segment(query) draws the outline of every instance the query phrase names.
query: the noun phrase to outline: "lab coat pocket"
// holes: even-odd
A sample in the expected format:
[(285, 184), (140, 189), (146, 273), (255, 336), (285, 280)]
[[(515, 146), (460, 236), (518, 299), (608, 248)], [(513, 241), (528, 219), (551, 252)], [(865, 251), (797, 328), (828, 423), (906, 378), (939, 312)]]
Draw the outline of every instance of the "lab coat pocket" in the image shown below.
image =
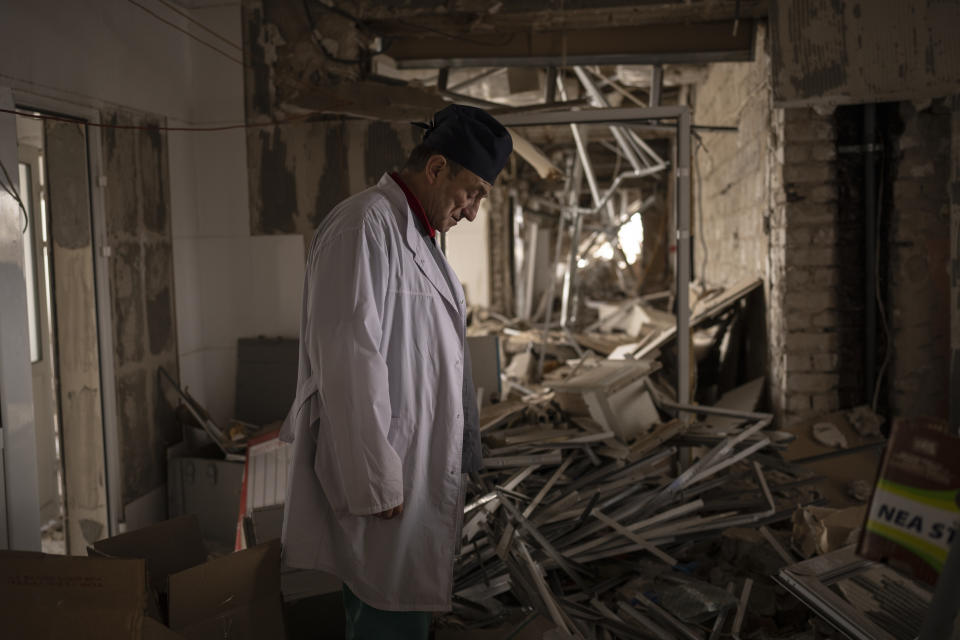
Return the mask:
[(316, 420), (312, 422), (310, 427), (315, 445), (314, 456), (314, 473), (321, 486), (323, 492), (334, 512), (340, 515), (349, 513), (347, 494), (348, 487), (344, 477), (344, 472), (349, 473), (349, 465), (345, 466), (335, 452), (335, 448), (330, 446), (330, 442), (333, 437), (329, 429), (329, 423), (323, 411)]
[(403, 460), (411, 443), (413, 434), (412, 422), (409, 418), (393, 416), (391, 420), (387, 438), (388, 442), (400, 458)]

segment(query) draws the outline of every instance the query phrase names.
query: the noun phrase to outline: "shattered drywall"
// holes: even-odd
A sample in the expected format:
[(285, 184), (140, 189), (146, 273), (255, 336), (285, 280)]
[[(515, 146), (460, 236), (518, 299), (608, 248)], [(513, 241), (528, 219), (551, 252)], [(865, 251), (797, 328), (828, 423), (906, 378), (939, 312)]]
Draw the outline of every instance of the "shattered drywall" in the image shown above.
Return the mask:
[[(166, 484), (166, 447), (180, 440), (180, 427), (159, 392), (156, 373), (161, 366), (171, 373), (178, 372), (178, 354), (175, 318), (167, 143), (165, 134), (156, 129), (120, 129), (107, 127), (102, 130), (103, 172), (106, 178), (104, 195), (107, 241), (111, 251), (109, 287), (112, 306), (115, 381), (122, 485), (122, 503), (126, 505)], [(130, 111), (103, 111), (101, 120), (112, 125), (155, 127), (164, 124), (160, 118)]]
[(922, 99), (952, 95), (960, 82), (960, 38), (956, 38), (960, 17), (960, 0), (873, 2), (865, 0), (785, 0), (770, 3), (769, 21), (772, 39), (774, 97), (779, 106), (795, 106), (817, 103), (848, 103)]

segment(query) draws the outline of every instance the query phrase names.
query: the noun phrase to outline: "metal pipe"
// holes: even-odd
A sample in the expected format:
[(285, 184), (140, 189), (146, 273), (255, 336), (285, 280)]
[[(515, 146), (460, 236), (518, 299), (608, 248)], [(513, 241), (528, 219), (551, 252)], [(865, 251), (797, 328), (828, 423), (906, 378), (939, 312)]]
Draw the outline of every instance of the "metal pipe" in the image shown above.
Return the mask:
[(769, 420), (773, 418), (773, 414), (768, 413), (741, 411), (717, 407), (678, 403), (662, 400), (659, 402), (663, 407), (681, 411), (688, 411), (694, 413), (702, 413), (708, 415), (713, 415), (736, 418), (742, 418), (746, 420)]
[(863, 119), (864, 169), (864, 240), (865, 244), (864, 259), (865, 270), (864, 295), (865, 348), (864, 359), (864, 394), (865, 402), (868, 406), (872, 404), (876, 379), (876, 332), (877, 326), (876, 279), (876, 187), (874, 142), (876, 122), (876, 104), (870, 103), (865, 105)]
[(560, 326), (565, 328), (569, 319), (569, 306), (572, 289), (574, 285), (576, 272), (578, 265), (578, 253), (579, 237), (582, 224), (582, 220), (578, 205), (583, 176), (583, 167), (578, 158), (574, 158), (570, 183), (571, 187), (568, 192), (568, 206), (571, 210), (570, 232), (571, 236), (570, 255), (567, 269), (564, 278), (561, 299), (561, 309)]
[(677, 276), (676, 280), (678, 377), (677, 384), (678, 404), (688, 404), (690, 399), (690, 315), (689, 302), (690, 256), (690, 128), (691, 120), (689, 108), (683, 107), (677, 122), (678, 133), (676, 178), (677, 182), (676, 198), (677, 222)]
[(530, 222), (528, 230), (528, 241), (524, 259), (526, 270), (522, 306), (520, 310), (520, 315), (528, 320), (532, 319), (537, 256), (539, 241), (539, 225), (535, 222)]
[(558, 70), (556, 65), (549, 66), (547, 72), (545, 101), (548, 105), (554, 103), (556, 99), (556, 94)]
[(600, 198), (597, 182), (587, 153), (586, 144), (583, 139), (579, 126), (575, 124), (570, 125), (579, 158), (584, 170), (584, 175), (586, 178), (594, 204), (598, 205)]
[(688, 106), (667, 106), (643, 108), (635, 107), (624, 107), (575, 111), (525, 112), (517, 113), (504, 113), (496, 118), (505, 126), (538, 126), (554, 124), (602, 124), (615, 123), (624, 124), (641, 123), (654, 120), (679, 118), (681, 113), (686, 111), (689, 119)]
[(579, 212), (575, 212), (571, 228), (571, 240), (570, 257), (567, 272), (565, 275), (561, 306), (561, 327), (566, 328), (572, 316), (571, 308), (571, 300), (576, 278), (576, 271), (578, 267), (578, 247), (582, 224), (582, 217)]
[(454, 85), (447, 87), (447, 90), (454, 92), (469, 86), (504, 69), (503, 67), (494, 67), (469, 78)]
[[(551, 323), (557, 276), (555, 269), (551, 274), (547, 295), (547, 301), (541, 335), (540, 351), (537, 368), (537, 379), (542, 380), (545, 361), (547, 338)], [(556, 264), (559, 258), (564, 230), (565, 218), (562, 209), (557, 221), (555, 245), (551, 263)], [(568, 163), (566, 188), (568, 192), (573, 189), (573, 167)], [(571, 159), (573, 163), (577, 163), (575, 159)]]
[(654, 107), (659, 106), (661, 101), (663, 74), (663, 67), (659, 64), (655, 64), (652, 69), (651, 83), (649, 97), (649, 106)]
[[(620, 127), (611, 125), (609, 128), (613, 136), (624, 155), (635, 171), (639, 171), (643, 168), (626, 138), (624, 130)], [(596, 105), (605, 108), (610, 107), (608, 102), (583, 68), (575, 65), (573, 69), (578, 78)]]

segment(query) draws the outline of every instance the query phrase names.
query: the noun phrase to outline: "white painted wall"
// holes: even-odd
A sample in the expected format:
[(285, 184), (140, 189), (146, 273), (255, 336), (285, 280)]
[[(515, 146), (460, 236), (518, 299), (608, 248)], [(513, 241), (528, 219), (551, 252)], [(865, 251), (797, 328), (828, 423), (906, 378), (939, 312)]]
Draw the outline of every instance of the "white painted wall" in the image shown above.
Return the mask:
[(486, 201), (482, 201), (480, 210), (476, 219), (472, 222), (461, 222), (447, 233), (447, 249), (446, 253), (448, 260), (458, 276), (466, 292), (468, 304), (489, 307), (490, 301), (489, 278), (489, 209)]
[[(304, 248), (301, 236), (250, 237), (245, 138), (242, 128), (218, 133), (168, 132), (170, 184), (178, 338), (182, 380), (219, 422), (228, 419), (233, 411), (237, 338), (259, 335), (297, 337)], [(0, 0), (0, 86), (82, 107), (126, 107), (167, 117), (170, 126), (199, 126), (241, 123), (244, 119), (242, 67), (151, 16), (126, 0), (91, 0), (84, 2)], [(190, 11), (192, 17), (236, 43), (242, 44), (240, 1)], [(156, 0), (137, 0), (149, 10), (240, 58), (240, 53), (196, 27)]]
[[(221, 424), (233, 416), (238, 338), (259, 336), (297, 337), (304, 259), (302, 236), (250, 236), (245, 130), (233, 130), (203, 133), (169, 133), (171, 191), (176, 194), (173, 222), (175, 276), (181, 380)], [(244, 119), (243, 67), (192, 41), (189, 58), (192, 62), (190, 124), (241, 123)], [(239, 4), (198, 9), (191, 13), (196, 19), (235, 43), (242, 43), (242, 22)]]

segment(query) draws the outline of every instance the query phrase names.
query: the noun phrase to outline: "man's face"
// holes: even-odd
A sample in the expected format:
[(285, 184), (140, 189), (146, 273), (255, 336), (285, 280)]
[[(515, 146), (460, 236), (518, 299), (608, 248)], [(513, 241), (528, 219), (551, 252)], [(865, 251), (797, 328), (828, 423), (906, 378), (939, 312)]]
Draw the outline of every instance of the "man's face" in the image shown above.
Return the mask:
[(423, 203), (427, 217), (432, 227), (440, 232), (446, 232), (462, 220), (472, 221), (476, 218), (481, 200), (489, 194), (491, 185), (467, 169), (462, 169), (452, 176), (449, 164), (445, 163), (436, 174), (429, 195)]

